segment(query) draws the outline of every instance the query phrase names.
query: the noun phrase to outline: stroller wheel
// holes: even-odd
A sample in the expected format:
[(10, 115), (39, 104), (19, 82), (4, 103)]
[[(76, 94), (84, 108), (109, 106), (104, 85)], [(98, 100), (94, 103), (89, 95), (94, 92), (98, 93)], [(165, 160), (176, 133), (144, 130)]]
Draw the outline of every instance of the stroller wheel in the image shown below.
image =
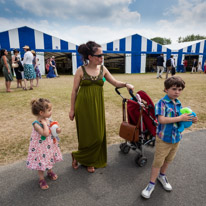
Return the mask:
[(120, 144), (120, 149), (122, 153), (127, 154), (129, 153), (130, 149), (130, 147), (126, 144), (128, 143), (124, 143)]
[(139, 155), (137, 155), (136, 159), (135, 157), (135, 162), (138, 166), (142, 167), (146, 165), (147, 161), (147, 158), (145, 157), (141, 157), (140, 153)]

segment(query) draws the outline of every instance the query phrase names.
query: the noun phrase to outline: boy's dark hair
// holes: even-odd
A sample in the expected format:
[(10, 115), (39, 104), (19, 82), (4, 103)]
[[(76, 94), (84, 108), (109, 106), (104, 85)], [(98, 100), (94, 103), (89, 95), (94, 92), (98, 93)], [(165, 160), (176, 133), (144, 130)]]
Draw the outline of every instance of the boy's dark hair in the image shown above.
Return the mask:
[(48, 99), (40, 98), (38, 99), (34, 99), (31, 101), (32, 113), (36, 116), (38, 116), (40, 112), (41, 111), (45, 112), (47, 108), (48, 110), (50, 101)]
[(182, 87), (183, 90), (185, 87), (185, 83), (183, 79), (181, 77), (177, 76), (173, 76), (165, 80), (164, 85), (165, 89), (168, 89), (172, 87), (172, 86), (181, 87)]

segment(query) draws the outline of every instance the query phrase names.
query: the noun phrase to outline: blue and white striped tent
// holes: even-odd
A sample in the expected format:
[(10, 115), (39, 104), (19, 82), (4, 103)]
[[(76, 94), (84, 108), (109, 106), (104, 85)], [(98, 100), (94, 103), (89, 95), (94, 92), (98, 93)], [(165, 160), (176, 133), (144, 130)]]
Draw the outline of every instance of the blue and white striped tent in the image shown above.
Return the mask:
[(146, 63), (146, 55), (149, 54), (159, 54), (164, 53), (165, 63), (166, 59), (170, 58), (171, 52), (171, 50), (164, 46), (157, 43), (137, 34), (136, 34), (117, 40), (104, 44), (102, 44), (103, 52), (106, 53), (124, 53), (126, 58), (125, 63), (125, 73), (145, 73)]
[(16, 48), (17, 49), (21, 52), (23, 53), (23, 46), (27, 45), (32, 49), (30, 50), (34, 50), (37, 52), (67, 52), (72, 53), (72, 64), (73, 72), (74, 74), (80, 61), (78, 55), (76, 55), (78, 46), (70, 42), (65, 41), (56, 37), (52, 36), (37, 30), (25, 26), (23, 27), (17, 28), (6, 31), (0, 33), (0, 49), (3, 48), (8, 49), (6, 50), (11, 51)]
[(184, 59), (185, 59), (185, 55), (198, 55), (198, 62), (201, 62), (202, 64), (202, 70), (203, 70), (205, 59), (206, 61), (206, 40), (197, 40), (199, 41), (187, 42), (171, 45), (167, 45), (171, 50), (172, 48), (172, 52), (177, 58), (177, 71), (180, 71), (181, 67), (182, 64)]

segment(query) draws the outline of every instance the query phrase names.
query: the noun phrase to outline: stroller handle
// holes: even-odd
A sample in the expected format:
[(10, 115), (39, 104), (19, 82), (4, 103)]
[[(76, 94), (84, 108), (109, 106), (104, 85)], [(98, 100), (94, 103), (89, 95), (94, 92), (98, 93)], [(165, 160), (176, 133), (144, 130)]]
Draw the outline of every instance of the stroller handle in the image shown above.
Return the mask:
[[(130, 88), (129, 93), (133, 99), (137, 102), (138, 101), (136, 97), (134, 95), (132, 90)], [(116, 93), (122, 97), (124, 100), (124, 98), (121, 94), (119, 90), (119, 89), (121, 89), (116, 87), (115, 89)]]

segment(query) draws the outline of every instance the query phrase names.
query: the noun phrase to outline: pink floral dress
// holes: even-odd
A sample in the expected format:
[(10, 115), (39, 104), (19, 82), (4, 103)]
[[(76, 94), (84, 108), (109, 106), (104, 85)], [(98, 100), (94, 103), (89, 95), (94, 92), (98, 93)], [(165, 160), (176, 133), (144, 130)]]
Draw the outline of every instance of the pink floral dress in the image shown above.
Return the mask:
[[(28, 154), (27, 163), (26, 163), (28, 168), (30, 169), (39, 170), (46, 171), (44, 170), (52, 169), (54, 164), (59, 161), (62, 161), (62, 155), (60, 149), (59, 144), (51, 134), (44, 140), (41, 139), (41, 135), (33, 128), (32, 131), (31, 136), (29, 149)], [(35, 123), (39, 124), (42, 128), (43, 126), (40, 122), (36, 121), (35, 121), (31, 124), (34, 126)]]

